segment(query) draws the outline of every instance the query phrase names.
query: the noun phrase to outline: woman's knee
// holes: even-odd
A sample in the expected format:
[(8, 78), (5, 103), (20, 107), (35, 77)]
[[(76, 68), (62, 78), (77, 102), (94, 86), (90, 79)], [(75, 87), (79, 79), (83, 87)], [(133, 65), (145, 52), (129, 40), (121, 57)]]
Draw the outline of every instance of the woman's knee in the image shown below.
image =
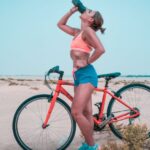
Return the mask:
[(72, 108), (71, 111), (71, 113), (74, 119), (75, 119), (83, 115), (83, 113), (77, 109), (76, 108)]
[(84, 110), (83, 113), (85, 116), (91, 116), (92, 114), (92, 110), (90, 109), (86, 110)]

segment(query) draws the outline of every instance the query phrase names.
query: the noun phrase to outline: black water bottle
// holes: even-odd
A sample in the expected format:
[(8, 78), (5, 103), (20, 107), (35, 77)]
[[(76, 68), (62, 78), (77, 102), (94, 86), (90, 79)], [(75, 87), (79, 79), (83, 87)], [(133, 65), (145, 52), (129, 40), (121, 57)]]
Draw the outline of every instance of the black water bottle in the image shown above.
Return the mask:
[(80, 0), (72, 0), (72, 3), (77, 7), (78, 7), (79, 12), (81, 13), (85, 12), (86, 8), (82, 3)]

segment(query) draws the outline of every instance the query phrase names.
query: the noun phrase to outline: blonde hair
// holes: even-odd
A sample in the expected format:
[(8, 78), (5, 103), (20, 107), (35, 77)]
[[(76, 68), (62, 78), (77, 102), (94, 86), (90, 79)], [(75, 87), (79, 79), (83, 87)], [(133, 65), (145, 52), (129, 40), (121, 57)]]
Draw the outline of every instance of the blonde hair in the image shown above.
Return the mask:
[(103, 34), (106, 29), (102, 27), (102, 26), (104, 22), (103, 18), (99, 11), (96, 11), (95, 15), (93, 17), (94, 21), (91, 27), (96, 31), (100, 30), (102, 34)]

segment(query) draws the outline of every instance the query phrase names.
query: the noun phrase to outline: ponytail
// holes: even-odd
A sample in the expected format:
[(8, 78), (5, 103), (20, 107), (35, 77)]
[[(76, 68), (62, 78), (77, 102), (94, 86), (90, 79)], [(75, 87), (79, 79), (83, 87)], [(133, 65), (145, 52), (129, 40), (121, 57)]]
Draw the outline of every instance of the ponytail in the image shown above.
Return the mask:
[(94, 21), (91, 27), (96, 31), (100, 30), (102, 34), (104, 33), (106, 29), (102, 27), (102, 26), (104, 22), (103, 18), (99, 11), (96, 11), (96, 12), (93, 18), (94, 18)]
[(102, 34), (104, 34), (104, 33), (106, 29), (107, 28), (103, 28), (101, 27), (99, 28)]

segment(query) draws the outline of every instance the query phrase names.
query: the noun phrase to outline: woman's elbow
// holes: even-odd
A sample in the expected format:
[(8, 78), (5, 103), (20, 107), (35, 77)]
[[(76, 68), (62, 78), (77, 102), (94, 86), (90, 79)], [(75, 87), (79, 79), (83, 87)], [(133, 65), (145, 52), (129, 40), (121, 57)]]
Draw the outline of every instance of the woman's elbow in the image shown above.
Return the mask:
[(58, 21), (57, 26), (59, 28), (61, 28), (61, 25)]
[(105, 53), (105, 49), (102, 49), (101, 52), (103, 55)]
[(99, 55), (101, 55), (105, 53), (105, 49), (100, 49), (98, 52)]

